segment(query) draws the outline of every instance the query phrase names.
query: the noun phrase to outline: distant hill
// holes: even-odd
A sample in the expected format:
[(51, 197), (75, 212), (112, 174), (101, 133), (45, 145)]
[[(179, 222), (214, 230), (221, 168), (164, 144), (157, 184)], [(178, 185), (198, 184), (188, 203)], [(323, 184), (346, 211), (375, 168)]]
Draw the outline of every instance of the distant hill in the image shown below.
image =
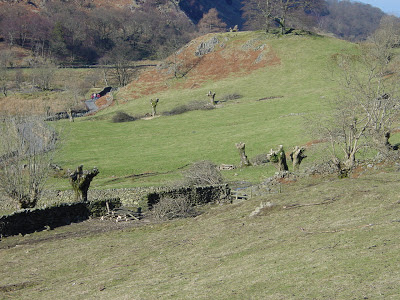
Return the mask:
[[(118, 8), (128, 7), (132, 9), (139, 8), (152, 2), (161, 7), (172, 7), (185, 13), (188, 18), (196, 25), (200, 20), (210, 9), (215, 8), (218, 12), (220, 18), (230, 27), (238, 24), (240, 29), (245, 25), (246, 19), (243, 18), (242, 12), (243, 0), (174, 0), (170, 1), (164, 0), (157, 1), (151, 0), (115, 0), (111, 1), (105, 0), (6, 0), (0, 0), (0, 6), (5, 4), (8, 5), (23, 4), (34, 10), (39, 10), (52, 3), (62, 2), (75, 5), (78, 9), (85, 8), (107, 7)], [(330, 0), (324, 0), (325, 5), (325, 9), (321, 10), (318, 18), (319, 28), (334, 34), (340, 38), (352, 40), (363, 39), (376, 29), (379, 23), (380, 19), (385, 13), (378, 8), (368, 4), (357, 2)]]
[[(122, 61), (155, 60), (163, 59), (196, 37), (213, 32), (227, 32), (229, 27), (239, 26), (239, 30), (265, 30), (265, 19), (256, 12), (250, 16), (246, 6), (246, 11), (242, 11), (243, 1), (239, 0), (117, 0), (113, 1), (101, 0), (0, 0), (0, 42), (4, 42), (11, 47), (21, 47), (34, 57), (50, 58), (65, 66), (73, 65), (118, 64)], [(321, 0), (321, 7), (312, 11), (296, 10), (287, 15), (286, 29), (303, 29), (352, 41), (364, 40), (376, 30), (384, 14), (380, 9), (357, 2), (329, 0)]]

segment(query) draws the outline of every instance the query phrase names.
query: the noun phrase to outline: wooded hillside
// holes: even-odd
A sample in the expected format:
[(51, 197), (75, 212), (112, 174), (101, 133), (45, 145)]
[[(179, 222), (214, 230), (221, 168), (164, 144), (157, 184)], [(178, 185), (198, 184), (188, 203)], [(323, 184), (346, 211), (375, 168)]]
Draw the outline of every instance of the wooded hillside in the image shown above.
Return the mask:
[(58, 0), (12, 1), (2, 0), (0, 4), (0, 32), (1, 40), (10, 47), (17, 46), (29, 50), (33, 57), (31, 64), (40, 59), (49, 59), (64, 64), (106, 64), (145, 59), (157, 59), (164, 58), (197, 36), (212, 32), (224, 32), (238, 24), (239, 30), (266, 30), (279, 28), (278, 32), (284, 33), (291, 28), (323, 32), (354, 41), (364, 39), (376, 29), (384, 13), (379, 9), (362, 3), (333, 0), (291, 1), (271, 1), (272, 8), (265, 6), (268, 1), (258, 0), (241, 1), (237, 0), (199, 1), (187, 0), (176, 1), (168, 0), (139, 0), (135, 1), (121, 0), (114, 1), (94, 0), (78, 0), (62, 1)]

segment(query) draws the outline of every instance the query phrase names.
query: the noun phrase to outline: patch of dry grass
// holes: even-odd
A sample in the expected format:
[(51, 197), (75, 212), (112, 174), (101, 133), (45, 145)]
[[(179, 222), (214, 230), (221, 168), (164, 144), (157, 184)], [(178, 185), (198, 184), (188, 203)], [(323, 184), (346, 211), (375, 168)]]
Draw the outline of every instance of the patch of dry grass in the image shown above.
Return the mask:
[[(121, 229), (102, 233), (89, 233), (76, 236), (65, 234), (74, 227), (64, 227), (48, 232), (35, 233), (29, 236), (7, 238), (1, 242), (0, 262), (2, 266), (0, 281), (4, 297), (23, 299), (53, 299), (65, 294), (71, 299), (109, 299), (117, 296), (121, 299), (361, 299), (396, 299), (400, 294), (398, 283), (400, 275), (397, 265), (400, 245), (398, 237), (399, 225), (398, 174), (394, 172), (369, 175), (361, 178), (340, 180), (333, 178), (318, 180), (308, 178), (284, 187), (283, 194), (275, 194), (232, 205), (206, 207), (202, 215), (195, 218)], [(274, 203), (275, 208), (266, 210), (258, 216), (250, 218), (250, 214), (262, 201)], [(76, 228), (83, 231), (85, 227), (80, 223)], [(44, 239), (58, 234), (58, 239)], [(38, 239), (42, 241), (23, 244)]]

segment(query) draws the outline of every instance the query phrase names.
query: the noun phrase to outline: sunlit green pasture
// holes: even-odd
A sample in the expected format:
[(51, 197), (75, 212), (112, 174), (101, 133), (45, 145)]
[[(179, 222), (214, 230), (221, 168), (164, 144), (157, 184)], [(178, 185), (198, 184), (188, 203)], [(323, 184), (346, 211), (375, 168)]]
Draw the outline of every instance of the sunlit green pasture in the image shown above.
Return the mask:
[[(74, 168), (81, 163), (87, 168), (97, 166), (101, 172), (93, 184), (97, 187), (151, 185), (158, 185), (179, 179), (179, 168), (200, 160), (210, 160), (218, 164), (239, 164), (239, 157), (234, 143), (245, 142), (248, 157), (267, 152), (281, 144), (289, 151), (293, 146), (305, 144), (313, 138), (306, 124), (312, 113), (326, 111), (329, 107), (328, 99), (333, 97), (335, 92), (335, 84), (331, 76), (330, 58), (334, 54), (344, 50), (348, 51), (353, 45), (343, 41), (322, 37), (291, 36), (282, 38), (264, 37), (265, 41), (282, 61), (279, 65), (266, 67), (249, 75), (238, 77), (233, 75), (220, 81), (207, 83), (196, 89), (173, 89), (143, 98), (131, 100), (124, 104), (117, 104), (99, 113), (93, 117), (78, 119), (73, 123), (64, 122), (63, 126), (65, 134), (62, 148), (55, 160), (64, 168)], [(133, 115), (142, 115), (151, 111), (149, 101), (150, 97), (158, 97), (160, 101), (157, 110), (159, 114), (180, 105), (196, 100), (207, 100), (206, 94), (209, 90), (216, 91), (218, 100), (233, 93), (243, 95), (240, 99), (222, 102), (213, 110), (188, 112), (182, 115), (162, 116), (149, 120), (141, 120), (125, 123), (111, 123), (112, 116), (119, 110)], [(276, 170), (271, 166), (224, 173), (230, 180), (239, 180), (258, 181)], [(144, 173), (159, 173), (159, 175), (144, 178), (128, 179), (123, 177)], [(260, 33), (243, 32), (243, 42), (254, 36), (260, 37)], [(122, 89), (114, 96), (126, 99), (127, 93)]]

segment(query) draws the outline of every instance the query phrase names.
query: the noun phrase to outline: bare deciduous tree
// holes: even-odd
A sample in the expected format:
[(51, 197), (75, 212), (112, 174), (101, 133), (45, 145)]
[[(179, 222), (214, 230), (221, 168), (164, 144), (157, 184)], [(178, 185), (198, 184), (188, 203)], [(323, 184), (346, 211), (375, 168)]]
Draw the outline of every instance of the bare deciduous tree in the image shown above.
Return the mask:
[(67, 96), (65, 96), (65, 108), (69, 116), (70, 122), (74, 122), (74, 118), (73, 111), (82, 110), (84, 109), (84, 104), (83, 102), (85, 94), (88, 89), (86, 86), (85, 81), (80, 81), (75, 78), (70, 74), (65, 80), (65, 88), (67, 92)]
[(113, 83), (119, 86), (124, 86), (128, 84), (135, 73), (134, 62), (135, 58), (137, 58), (137, 54), (127, 42), (122, 41), (118, 41), (118, 43), (111, 53), (101, 59), (100, 61), (103, 66), (104, 79), (107, 86), (108, 84), (108, 78), (112, 79)]
[(204, 34), (209, 33), (222, 32), (226, 31), (227, 24), (222, 21), (218, 16), (218, 12), (215, 8), (211, 8), (208, 12), (204, 14), (202, 18), (199, 22), (197, 26), (200, 33)]
[(52, 161), (57, 141), (57, 136), (54, 130), (45, 123), (41, 117), (31, 116), (9, 116), (1, 118), (0, 125), (0, 188), (22, 208), (31, 208), (35, 207), (39, 199), (50, 170), (50, 165)]
[[(360, 46), (360, 51), (358, 55), (350, 54), (341, 54), (336, 56), (334, 61), (339, 71), (338, 79), (341, 89), (338, 93), (332, 115), (320, 124), (322, 134), (329, 138), (331, 145), (331, 154), (341, 173), (346, 176), (355, 165), (357, 153), (364, 148), (374, 148), (384, 155), (390, 155), (395, 148), (390, 144), (389, 140), (393, 122), (400, 117), (399, 80), (400, 71), (396, 65), (395, 60), (396, 53), (394, 48), (400, 37), (400, 30), (387, 33), (388, 27), (397, 28), (389, 23), (382, 24), (382, 30), (378, 30), (368, 41)], [(343, 155), (337, 153), (338, 148), (342, 150)]]
[(33, 85), (38, 86), (40, 89), (45, 90), (50, 90), (55, 78), (56, 69), (57, 69), (56, 65), (52, 63), (49, 61), (44, 61), (41, 63), (36, 64), (33, 70), (32, 71), (32, 81)]
[(7, 74), (7, 68), (0, 66), (0, 89), (2, 94), (6, 97), (7, 97), (8, 93), (9, 82)]
[(246, 25), (249, 29), (253, 29), (263, 28), (267, 32), (269, 32), (272, 25), (273, 25), (274, 15), (274, 2), (276, 1), (270, 0), (252, 0), (248, 1), (243, 1), (243, 15), (247, 20)]
[(246, 20), (246, 27), (253, 29), (265, 29), (266, 33), (270, 31), (271, 27), (276, 26), (280, 27), (282, 35), (286, 32), (288, 20), (291, 26), (300, 26), (302, 21), (299, 17), (301, 14), (310, 13), (316, 11), (324, 5), (323, 0), (248, 0), (242, 1), (243, 5), (243, 14)]
[(0, 51), (0, 87), (1, 91), (6, 98), (7, 96), (10, 83), (10, 79), (8, 75), (8, 67), (12, 67), (13, 65), (14, 59), (15, 57), (14, 53), (10, 50), (4, 50)]

